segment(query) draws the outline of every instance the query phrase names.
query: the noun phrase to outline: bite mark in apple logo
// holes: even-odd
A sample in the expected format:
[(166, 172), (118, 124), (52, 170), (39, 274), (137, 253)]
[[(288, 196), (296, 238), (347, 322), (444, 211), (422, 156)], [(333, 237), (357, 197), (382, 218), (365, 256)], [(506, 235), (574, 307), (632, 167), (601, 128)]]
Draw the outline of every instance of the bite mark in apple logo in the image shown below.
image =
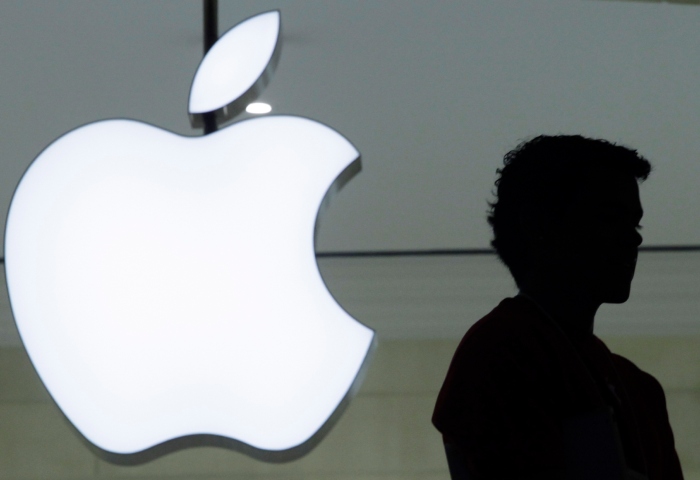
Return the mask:
[[(142, 463), (172, 451), (195, 445), (214, 445), (235, 449), (267, 461), (289, 461), (308, 453), (323, 437), (358, 388), (375, 344), (374, 331), (358, 322), (340, 307), (326, 288), (316, 262), (314, 244), (319, 212), (332, 194), (360, 170), (360, 154), (346, 138), (323, 124), (298, 116), (275, 115), (244, 120), (205, 136), (185, 137), (135, 120), (111, 119), (84, 125), (55, 140), (34, 160), (19, 183), (10, 206), (5, 235), (6, 276), (13, 315), (30, 359), (55, 403), (89, 446), (104, 459), (121, 464)], [(190, 99), (192, 125), (201, 125), (201, 114), (214, 111), (222, 122), (235, 116), (263, 89), (279, 54), (280, 13), (274, 10), (249, 18), (224, 34), (204, 58), (193, 82)]]

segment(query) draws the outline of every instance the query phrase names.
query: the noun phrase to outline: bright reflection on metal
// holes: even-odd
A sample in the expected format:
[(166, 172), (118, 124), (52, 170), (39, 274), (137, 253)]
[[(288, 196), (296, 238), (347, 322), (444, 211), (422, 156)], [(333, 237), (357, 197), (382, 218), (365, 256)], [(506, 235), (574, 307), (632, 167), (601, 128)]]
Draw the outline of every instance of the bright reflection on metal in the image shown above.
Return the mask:
[(349, 316), (327, 291), (315, 262), (314, 235), (317, 214), (329, 189), (343, 173), (359, 169), (358, 151), (339, 133), (315, 121), (293, 116), (268, 116), (243, 121), (204, 137), (185, 137), (131, 120), (106, 120), (81, 127), (56, 140), (31, 165), (18, 186), (9, 211), (6, 234), (6, 272), (13, 312), (23, 341), (39, 375), (61, 410), (81, 433), (99, 449), (120, 454), (138, 452), (173, 439), (200, 434), (228, 437), (265, 451), (289, 450), (308, 440), (329, 419), (353, 385), (374, 339), (374, 332)]
[(246, 109), (247, 112), (253, 114), (265, 114), (270, 113), (272, 109), (269, 104), (260, 102), (255, 102), (257, 103), (252, 103), (247, 106)]

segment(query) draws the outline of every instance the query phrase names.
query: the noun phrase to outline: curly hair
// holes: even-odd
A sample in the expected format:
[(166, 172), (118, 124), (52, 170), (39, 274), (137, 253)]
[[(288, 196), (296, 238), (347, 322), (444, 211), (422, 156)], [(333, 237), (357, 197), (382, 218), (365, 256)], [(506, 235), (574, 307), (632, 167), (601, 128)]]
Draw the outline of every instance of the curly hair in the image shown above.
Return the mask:
[(555, 228), (561, 224), (568, 209), (573, 203), (581, 186), (594, 175), (604, 175), (616, 172), (633, 175), (639, 181), (645, 181), (652, 169), (650, 162), (634, 150), (600, 139), (592, 139), (577, 135), (571, 136), (560, 135), (552, 136), (540, 135), (519, 145), (504, 156), (504, 167), (496, 170), (500, 177), (495, 181), (497, 202), (487, 202), (489, 206), (487, 221), (492, 228), (494, 236), (490, 243), (495, 250), (500, 260), (509, 270), (517, 286), (521, 289), (521, 281), (531, 266), (525, 239), (520, 226), (520, 213), (528, 208), (537, 212), (550, 228)]

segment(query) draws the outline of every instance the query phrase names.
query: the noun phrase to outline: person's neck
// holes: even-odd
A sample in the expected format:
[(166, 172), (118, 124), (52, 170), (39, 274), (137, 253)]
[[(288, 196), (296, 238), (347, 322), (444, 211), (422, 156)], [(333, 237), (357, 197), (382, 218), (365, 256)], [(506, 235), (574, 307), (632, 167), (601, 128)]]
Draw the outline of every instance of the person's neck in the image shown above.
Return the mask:
[(520, 294), (533, 302), (543, 313), (554, 321), (564, 332), (570, 338), (577, 341), (588, 338), (593, 335), (594, 317), (600, 305), (590, 300), (583, 290), (573, 290), (551, 286), (547, 288), (530, 285), (524, 285), (520, 290)]

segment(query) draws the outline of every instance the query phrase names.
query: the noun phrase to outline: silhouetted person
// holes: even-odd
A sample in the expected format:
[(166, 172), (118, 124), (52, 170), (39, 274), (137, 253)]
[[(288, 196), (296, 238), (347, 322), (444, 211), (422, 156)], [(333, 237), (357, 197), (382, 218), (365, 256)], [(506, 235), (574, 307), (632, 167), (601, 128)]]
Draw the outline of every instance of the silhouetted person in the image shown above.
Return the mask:
[(488, 221), (494, 232), (493, 246), (512, 275), (521, 293), (505, 300), (469, 329), (456, 351), (435, 407), (433, 423), (443, 435), (452, 479), (589, 479), (593, 480), (624, 479), (673, 480), (683, 478), (668, 417), (663, 389), (657, 380), (625, 358), (611, 353), (602, 341), (593, 334), (594, 315), (602, 303), (624, 303), (629, 297), (641, 236), (638, 230), (643, 213), (637, 181), (645, 181), (651, 170), (650, 163), (635, 151), (604, 141), (575, 136), (541, 136), (525, 142), (507, 154), (497, 182), (497, 201), (491, 205)]

